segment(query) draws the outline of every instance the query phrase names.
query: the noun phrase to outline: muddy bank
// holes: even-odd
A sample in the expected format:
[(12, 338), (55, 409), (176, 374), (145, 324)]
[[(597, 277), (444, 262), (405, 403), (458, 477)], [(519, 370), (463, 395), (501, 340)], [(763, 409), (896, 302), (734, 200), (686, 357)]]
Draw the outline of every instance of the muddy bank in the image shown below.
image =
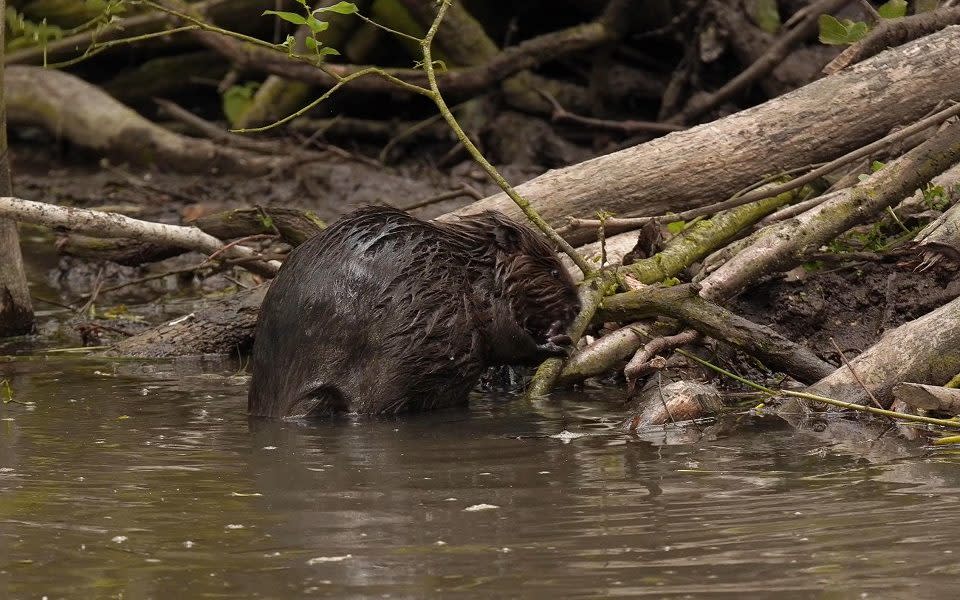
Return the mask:
[(832, 338), (848, 357), (856, 355), (878, 340), (883, 333), (930, 311), (960, 295), (960, 282), (955, 281), (955, 271), (942, 267), (922, 272), (915, 271), (916, 261), (886, 259), (867, 262), (854, 262), (826, 267), (808, 273), (799, 281), (784, 277), (770, 280), (753, 287), (737, 299), (734, 311), (754, 321), (769, 325), (780, 333), (808, 347), (822, 358), (839, 365)]

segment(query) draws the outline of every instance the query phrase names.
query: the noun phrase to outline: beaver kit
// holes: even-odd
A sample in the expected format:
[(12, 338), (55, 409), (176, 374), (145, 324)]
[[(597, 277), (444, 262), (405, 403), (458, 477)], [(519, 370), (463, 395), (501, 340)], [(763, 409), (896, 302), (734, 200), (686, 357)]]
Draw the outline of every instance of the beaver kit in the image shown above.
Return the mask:
[(549, 244), (537, 233), (497, 212), (487, 212), (449, 223), (425, 222), (393, 208), (369, 207), (347, 215), (295, 249), (286, 260), (264, 298), (255, 334), (248, 408), (251, 415), (274, 417), (312, 417), (339, 413), (390, 414), (463, 404), (485, 368), (496, 365), (531, 365), (565, 353), (570, 340), (564, 333), (580, 308), (575, 286)]

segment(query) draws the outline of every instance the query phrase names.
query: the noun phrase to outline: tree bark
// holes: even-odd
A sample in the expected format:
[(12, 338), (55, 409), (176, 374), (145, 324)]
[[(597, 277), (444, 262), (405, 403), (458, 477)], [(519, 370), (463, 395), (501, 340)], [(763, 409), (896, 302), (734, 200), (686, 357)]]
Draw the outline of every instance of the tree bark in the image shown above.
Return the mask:
[[(654, 216), (701, 206), (723, 200), (774, 170), (791, 169), (837, 157), (876, 139), (896, 125), (916, 121), (942, 101), (960, 96), (960, 30), (960, 26), (953, 26), (921, 39), (882, 53), (850, 69), (819, 80), (793, 92), (716, 121), (570, 167), (553, 171), (517, 187), (551, 225), (559, 225), (566, 216), (588, 217), (601, 208), (621, 216)], [(448, 219), (495, 208), (521, 219), (521, 213), (505, 194), (494, 195), (441, 218)]]
[[(24, 334), (33, 329), (33, 312), (19, 244), (19, 236), (16, 222), (0, 218), (0, 337)], [(12, 196), (12, 184), (7, 142), (4, 78), (3, 51), (5, 44), (5, 25), (0, 22), (0, 196)], [(0, 20), (6, 10), (6, 0), (0, 0)]]
[(914, 408), (925, 410), (934, 410), (946, 412), (953, 414), (960, 414), (960, 389), (911, 383), (898, 383), (893, 388), (893, 394), (896, 399)]
[(269, 284), (264, 285), (222, 298), (210, 299), (208, 307), (142, 333), (125, 339), (109, 350), (107, 354), (143, 357), (162, 357), (213, 354), (246, 353), (251, 347), (259, 309)]
[(8, 115), (11, 122), (38, 124), (56, 135), (62, 135), (75, 143), (132, 164), (151, 166), (157, 164), (183, 172), (199, 173), (230, 172), (245, 174), (263, 174), (289, 163), (289, 157), (261, 156), (235, 148), (226, 147), (208, 140), (179, 135), (150, 122), (128, 107), (120, 103), (98, 88), (68, 73), (23, 66), (8, 67), (5, 85)]
[(773, 231), (762, 235), (759, 240), (742, 250), (702, 281), (700, 296), (716, 302), (730, 299), (763, 274), (790, 269), (803, 261), (804, 256), (854, 226), (868, 221), (885, 208), (900, 200), (947, 169), (960, 158), (960, 123), (952, 123), (927, 141), (891, 163), (858, 185), (839, 192), (832, 198), (791, 220), (770, 226)]

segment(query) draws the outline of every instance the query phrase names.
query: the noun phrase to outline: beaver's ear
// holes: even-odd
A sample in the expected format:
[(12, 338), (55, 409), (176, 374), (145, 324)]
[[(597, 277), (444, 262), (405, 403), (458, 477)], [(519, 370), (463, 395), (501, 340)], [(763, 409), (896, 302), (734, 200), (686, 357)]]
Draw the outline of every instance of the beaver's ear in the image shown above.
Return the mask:
[(507, 251), (512, 251), (520, 246), (522, 238), (521, 232), (516, 227), (511, 224), (505, 223), (498, 223), (494, 228), (494, 240), (498, 248)]

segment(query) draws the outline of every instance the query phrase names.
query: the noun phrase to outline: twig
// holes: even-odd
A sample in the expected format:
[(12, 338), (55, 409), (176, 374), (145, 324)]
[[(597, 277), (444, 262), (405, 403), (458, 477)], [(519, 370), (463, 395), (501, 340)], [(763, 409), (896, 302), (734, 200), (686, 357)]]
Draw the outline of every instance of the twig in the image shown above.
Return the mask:
[[(100, 293), (104, 294), (119, 290), (128, 287), (145, 283), (170, 276), (196, 272), (202, 269), (209, 268), (213, 268), (208, 263), (204, 262), (194, 266), (179, 269), (171, 270), (146, 276), (109, 287), (100, 289)], [(87, 294), (80, 296), (81, 299), (91, 296)]]
[[(153, 99), (163, 113), (187, 125), (203, 135), (211, 139), (224, 142), (229, 145), (244, 149), (266, 154), (291, 154), (291, 148), (286, 144), (265, 140), (260, 140), (231, 133), (215, 124), (194, 114), (171, 101), (155, 98)], [(298, 150), (306, 154), (315, 154), (314, 152), (307, 150)]]
[(663, 134), (688, 129), (684, 125), (646, 121), (628, 120), (616, 121), (583, 116), (570, 112), (563, 107), (552, 94), (542, 89), (537, 89), (538, 93), (551, 104), (552, 108), (551, 120), (558, 123), (563, 122), (579, 124), (599, 129), (621, 133), (629, 135), (639, 133), (648, 133)]
[(279, 236), (276, 234), (254, 234), (234, 240), (226, 244), (222, 247), (209, 255), (205, 260), (205, 262), (211, 262), (224, 252), (245, 242), (266, 239), (274, 239)]
[(438, 113), (416, 123), (390, 138), (383, 148), (380, 152), (378, 158), (382, 164), (386, 164), (390, 151), (403, 139), (437, 122), (442, 119), (442, 115)]
[(783, 395), (805, 400), (810, 400), (852, 410), (885, 416), (892, 418), (953, 428), (960, 428), (960, 420), (939, 419), (915, 415), (846, 402), (827, 397), (809, 393), (786, 390), (775, 390), (736, 375), (693, 354), (677, 348), (676, 352), (685, 356), (719, 373), (766, 394), (771, 397)]
[(870, 17), (874, 25), (882, 21), (882, 17), (876, 9), (872, 5), (868, 0), (859, 0), (859, 4)]
[(438, 202), (464, 196), (468, 196), (478, 200), (477, 192), (468, 186), (462, 185), (459, 188), (440, 193), (421, 201), (403, 207), (403, 210), (409, 211), (425, 207)]
[(623, 370), (628, 386), (628, 396), (634, 390), (638, 379), (652, 371), (652, 360), (656, 355), (665, 350), (679, 347), (695, 341), (702, 335), (696, 329), (687, 329), (677, 334), (655, 338), (639, 349)]
[(98, 271), (92, 292), (89, 295), (88, 299), (84, 305), (76, 311), (78, 314), (86, 312), (95, 301), (99, 294), (103, 283), (103, 266)]
[(448, 124), (454, 131), (460, 141), (474, 159), (537, 227), (580, 268), (586, 279), (593, 274), (593, 269), (585, 259), (543, 219), (530, 203), (518, 193), (483, 155), (466, 134), (448, 107), (439, 89), (433, 63), (431, 47), (432, 41), (449, 6), (449, 0), (442, 0), (436, 18), (421, 43), (424, 60), (423, 64), (430, 86), (430, 96)]
[(62, 69), (76, 64), (86, 60), (112, 47), (128, 44), (155, 38), (171, 36), (178, 33), (200, 29), (195, 24), (167, 30), (112, 40), (105, 42), (95, 43), (87, 48), (87, 50), (80, 56), (67, 60), (55, 63), (47, 63), (45, 59), (43, 67), (48, 68)]
[[(774, 42), (766, 52), (746, 69), (719, 89), (708, 96), (694, 98), (679, 113), (666, 120), (671, 123), (686, 123), (719, 105), (745, 89), (754, 82), (769, 73), (782, 62), (794, 47), (809, 36), (813, 32), (820, 14), (833, 11), (850, 0), (820, 0), (809, 7), (809, 13), (791, 30)], [(718, 10), (733, 10), (730, 6), (725, 4)]]
[(883, 407), (879, 402), (871, 391), (867, 387), (862, 380), (859, 375), (847, 359), (844, 353), (836, 342), (833, 337), (830, 337), (830, 341), (844, 366), (846, 366), (856, 381), (866, 393), (870, 399), (877, 407), (882, 409)]

